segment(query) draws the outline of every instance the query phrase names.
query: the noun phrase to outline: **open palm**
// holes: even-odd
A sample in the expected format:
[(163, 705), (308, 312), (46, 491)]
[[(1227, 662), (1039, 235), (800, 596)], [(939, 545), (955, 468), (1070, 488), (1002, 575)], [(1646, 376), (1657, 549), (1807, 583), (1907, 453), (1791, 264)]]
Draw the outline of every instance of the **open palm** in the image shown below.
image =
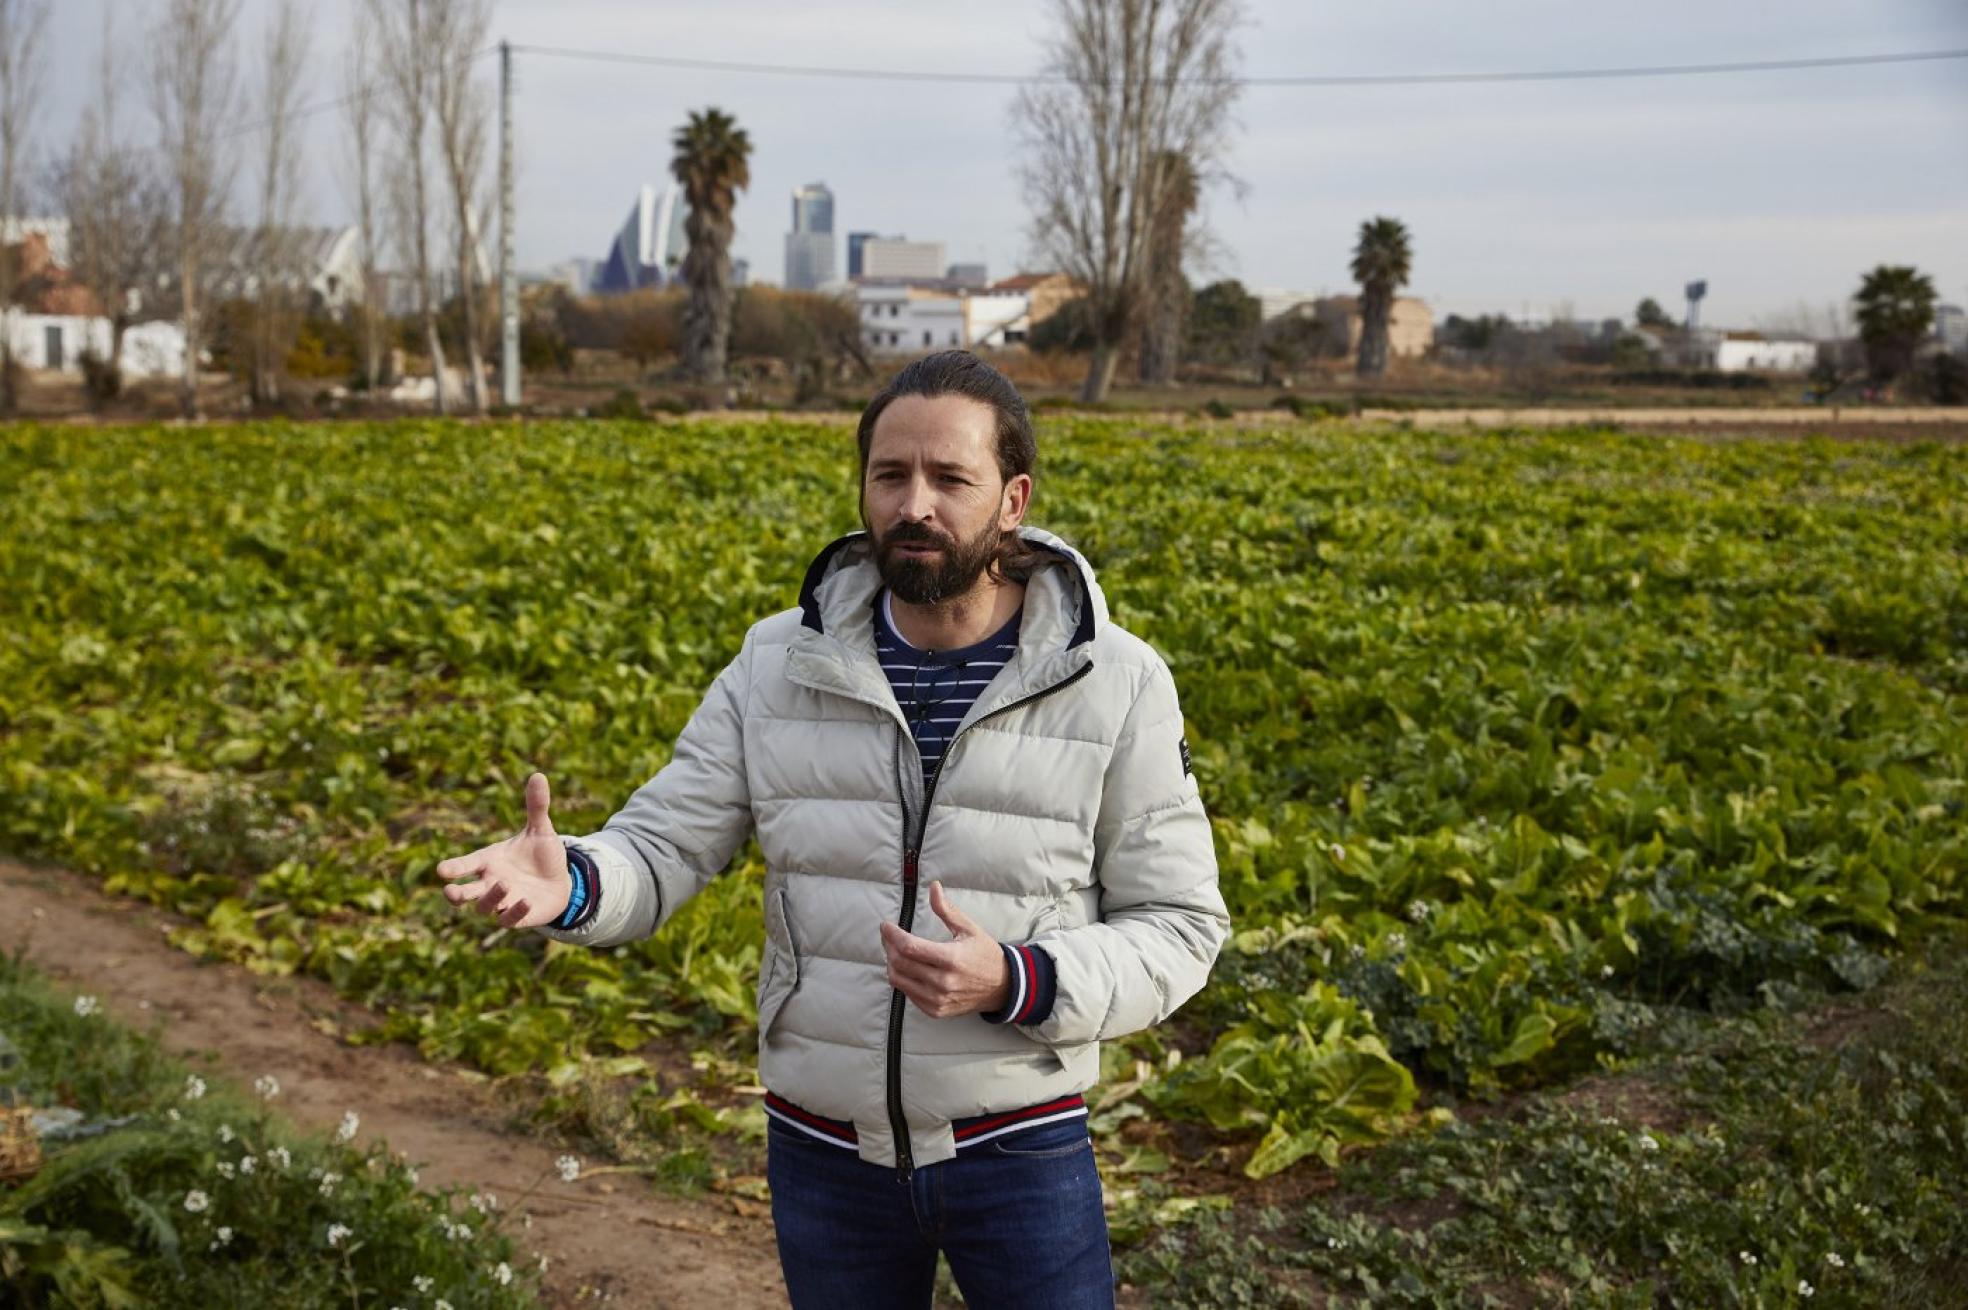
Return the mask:
[(550, 791), (546, 775), (534, 772), (525, 783), (526, 825), (519, 834), (466, 855), (439, 862), (436, 873), (447, 882), (443, 893), (454, 906), (475, 905), (507, 928), (529, 928), (553, 922), (564, 912), (572, 890), (565, 848), (549, 819)]

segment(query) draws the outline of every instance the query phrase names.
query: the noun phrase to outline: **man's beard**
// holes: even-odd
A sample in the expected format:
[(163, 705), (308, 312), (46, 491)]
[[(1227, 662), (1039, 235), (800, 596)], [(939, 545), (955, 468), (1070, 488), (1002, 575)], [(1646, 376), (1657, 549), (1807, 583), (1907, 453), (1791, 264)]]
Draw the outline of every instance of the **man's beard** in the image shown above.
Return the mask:
[[(881, 578), (897, 598), (914, 605), (934, 605), (968, 593), (995, 557), (1003, 534), (993, 520), (968, 542), (959, 542), (918, 523), (897, 523), (881, 538), (875, 556)], [(906, 542), (936, 546), (941, 553), (931, 558), (904, 556), (895, 549)]]

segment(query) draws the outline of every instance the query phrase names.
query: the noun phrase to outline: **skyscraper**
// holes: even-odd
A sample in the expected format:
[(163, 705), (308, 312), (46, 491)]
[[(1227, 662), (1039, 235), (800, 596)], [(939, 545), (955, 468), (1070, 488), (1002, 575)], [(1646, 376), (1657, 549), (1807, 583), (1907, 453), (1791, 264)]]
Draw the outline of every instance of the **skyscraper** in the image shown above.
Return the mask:
[(685, 206), (679, 187), (672, 181), (662, 193), (660, 199), (653, 183), (641, 186), (637, 200), (594, 277), (592, 289), (606, 294), (663, 285), (677, 277), (687, 245), (684, 226)]
[(788, 289), (812, 290), (836, 280), (836, 265), (833, 232), (834, 196), (824, 183), (816, 182), (794, 190), (792, 194), (792, 229), (786, 237), (785, 284)]
[(867, 242), (879, 239), (879, 233), (864, 231), (848, 233), (846, 238), (847, 258), (847, 275), (850, 280), (862, 276), (863, 268), (863, 250)]

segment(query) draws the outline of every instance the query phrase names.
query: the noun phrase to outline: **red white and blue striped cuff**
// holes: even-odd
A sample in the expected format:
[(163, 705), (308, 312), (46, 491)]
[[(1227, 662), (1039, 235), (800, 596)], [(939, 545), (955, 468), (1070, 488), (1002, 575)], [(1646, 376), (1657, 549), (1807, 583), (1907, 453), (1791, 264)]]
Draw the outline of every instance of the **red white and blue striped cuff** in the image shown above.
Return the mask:
[(995, 1023), (1014, 1022), (1022, 1024), (1039, 1024), (1049, 1017), (1056, 995), (1056, 976), (1054, 963), (1046, 951), (1036, 946), (1000, 943), (1010, 969), (1011, 985), (1009, 996), (1004, 1009), (980, 1014), (985, 1021)]
[[(1089, 1111), (1081, 1094), (1074, 1094), (1011, 1111), (952, 1119), (952, 1133), (958, 1150), (1022, 1130), (1071, 1118), (1084, 1118)], [(858, 1133), (851, 1122), (834, 1120), (812, 1113), (768, 1091), (765, 1097), (764, 1109), (767, 1116), (820, 1141), (850, 1149), (858, 1149)]]

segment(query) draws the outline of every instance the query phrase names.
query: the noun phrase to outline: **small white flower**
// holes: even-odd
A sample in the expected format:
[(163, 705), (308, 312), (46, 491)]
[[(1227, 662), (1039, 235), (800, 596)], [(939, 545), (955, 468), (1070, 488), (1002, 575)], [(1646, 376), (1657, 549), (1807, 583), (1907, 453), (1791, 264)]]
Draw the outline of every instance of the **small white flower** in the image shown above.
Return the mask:
[(88, 1017), (96, 1015), (100, 1010), (100, 1004), (98, 998), (93, 995), (81, 995), (76, 997), (73, 1003), (74, 1014), (81, 1017)]
[(230, 1143), (234, 1140), (235, 1134), (228, 1124), (223, 1123), (218, 1126), (217, 1133), (219, 1140), (223, 1143)]
[(1614, 976), (1615, 970), (1612, 965), (1607, 964), (1601, 966), (1600, 975), (1602, 979), (1608, 979)]
[(413, 1285), (416, 1291), (420, 1294), (428, 1293), (434, 1285), (434, 1279), (425, 1275), (418, 1275), (413, 1277)]
[(1415, 900), (1408, 905), (1406, 913), (1411, 922), (1418, 924), (1426, 922), (1433, 912), (1432, 904), (1422, 900)]
[(1650, 1152), (1659, 1150), (1659, 1143), (1651, 1134), (1643, 1132), (1638, 1136), (1638, 1144), (1641, 1150)]
[(547, 1271), (549, 1267), (549, 1257), (543, 1253), (539, 1258), (539, 1271), (544, 1275)]
[(1800, 1297), (1808, 1299), (1814, 1296), (1815, 1292), (1813, 1285), (1806, 1280), (1800, 1280), (1797, 1286), (1797, 1291)]
[(240, 1174), (245, 1175), (252, 1174), (257, 1166), (255, 1156), (247, 1155), (240, 1160), (238, 1166)]
[(414, 1188), (419, 1182), (419, 1173), (416, 1167), (405, 1165), (404, 1172), (408, 1180)]
[(1346, 850), (1342, 844), (1336, 842), (1330, 844), (1328, 853), (1335, 862), (1343, 862), (1346, 856)]
[(358, 1115), (353, 1109), (345, 1112), (336, 1134), (337, 1142), (345, 1143), (351, 1141), (356, 1134), (360, 1120)]
[(207, 1084), (196, 1074), (187, 1075), (185, 1090), (185, 1099), (194, 1100), (200, 1099), (205, 1093)]
[(1394, 932), (1387, 937), (1387, 945), (1389, 950), (1397, 952), (1404, 950), (1406, 945), (1405, 935), (1400, 932)]
[(581, 1171), (581, 1162), (577, 1157), (571, 1154), (564, 1154), (556, 1159), (556, 1168), (562, 1181), (569, 1183), (577, 1181)]
[(507, 1263), (501, 1262), (495, 1267), (494, 1278), (502, 1286), (509, 1286), (513, 1280), (513, 1272)]
[(186, 1210), (191, 1213), (203, 1213), (209, 1206), (209, 1198), (203, 1190), (193, 1189), (187, 1192), (183, 1203)]
[(333, 1172), (328, 1172), (323, 1174), (320, 1180), (319, 1193), (324, 1197), (332, 1197), (336, 1184), (340, 1181), (340, 1175)]
[(447, 1300), (440, 1298), (433, 1303), (433, 1310), (453, 1310), (453, 1308)]
[(1742, 1263), (1749, 1266), (1754, 1266), (1758, 1263), (1757, 1258), (1753, 1253), (1745, 1250), (1740, 1252), (1739, 1256)]
[(469, 1199), (469, 1204), (482, 1214), (487, 1214), (492, 1210), (497, 1208), (497, 1199), (495, 1195), (490, 1193), (480, 1193), (474, 1192)]
[(1825, 1257), (1825, 1262), (1830, 1266), (1834, 1268), (1843, 1268), (1845, 1264), (1843, 1257), (1838, 1252), (1829, 1252)]
[(288, 1149), (277, 1146), (268, 1151), (269, 1158), (278, 1166), (284, 1169), (291, 1166), (291, 1156)]
[(280, 1086), (277, 1079), (271, 1075), (263, 1075), (254, 1081), (254, 1089), (263, 1099), (270, 1100), (278, 1096), (280, 1091)]
[(166, 1115), (169, 1120), (173, 1122), (177, 1122), (181, 1120), (181, 1115), (178, 1109), (174, 1107), (171, 1107), (166, 1109)]
[(232, 1162), (221, 1160), (216, 1163), (215, 1168), (217, 1173), (223, 1178), (230, 1180), (235, 1177), (235, 1167)]
[(331, 1247), (339, 1247), (343, 1241), (352, 1235), (352, 1229), (340, 1223), (334, 1223), (329, 1226), (326, 1233), (326, 1240)]
[(1345, 1244), (1342, 1240), (1335, 1236), (1329, 1236), (1327, 1240), (1327, 1244), (1330, 1249), (1336, 1250), (1343, 1249)]

